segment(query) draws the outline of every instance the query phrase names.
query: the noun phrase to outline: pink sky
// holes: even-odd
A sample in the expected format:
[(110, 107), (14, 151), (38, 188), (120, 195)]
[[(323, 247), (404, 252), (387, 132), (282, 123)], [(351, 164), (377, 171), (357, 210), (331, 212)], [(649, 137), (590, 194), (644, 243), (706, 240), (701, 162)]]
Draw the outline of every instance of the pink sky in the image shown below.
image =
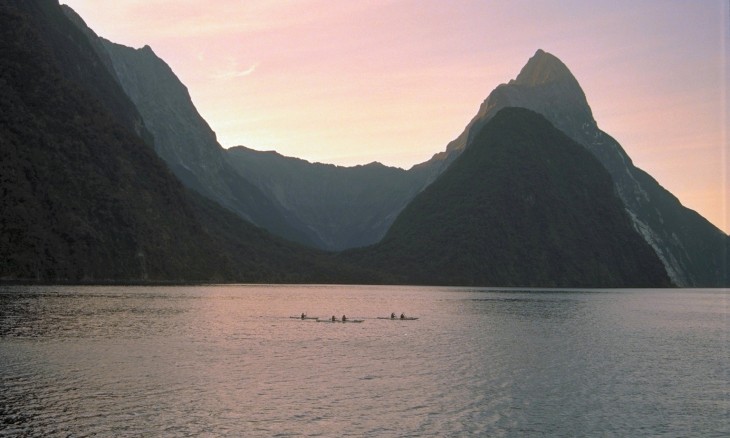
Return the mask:
[(492, 89), (514, 77), (539, 47), (559, 57), (580, 81), (600, 128), (617, 138), (634, 162), (687, 205), (727, 232), (730, 226), (727, 204), (728, 167), (727, 154), (728, 97), (727, 92), (730, 13), (727, 1), (565, 1), (319, 0), (217, 0), (211, 3), (194, 0), (61, 0), (76, 10), (96, 33), (115, 42), (137, 48), (147, 44), (168, 63), (188, 89), (197, 108), (216, 133), (223, 147), (240, 145), (326, 163), (353, 165), (375, 161), (406, 168), (427, 160), (460, 133)]

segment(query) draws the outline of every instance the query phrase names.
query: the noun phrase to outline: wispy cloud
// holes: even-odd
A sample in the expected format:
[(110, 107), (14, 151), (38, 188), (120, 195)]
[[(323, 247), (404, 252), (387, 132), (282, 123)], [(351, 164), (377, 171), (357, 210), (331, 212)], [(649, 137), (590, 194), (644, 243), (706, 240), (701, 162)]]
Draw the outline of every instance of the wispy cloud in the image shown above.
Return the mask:
[(226, 80), (230, 79), (239, 78), (251, 75), (257, 68), (259, 64), (255, 63), (247, 68), (243, 69), (238, 68), (238, 62), (232, 61), (227, 69), (219, 71), (211, 75), (212, 79), (222, 80)]

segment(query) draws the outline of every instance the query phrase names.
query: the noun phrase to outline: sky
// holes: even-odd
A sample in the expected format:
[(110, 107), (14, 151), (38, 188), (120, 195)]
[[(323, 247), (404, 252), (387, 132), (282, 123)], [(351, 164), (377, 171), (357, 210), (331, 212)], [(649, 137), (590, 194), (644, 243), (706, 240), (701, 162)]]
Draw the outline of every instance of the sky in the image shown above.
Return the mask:
[(730, 3), (726, 0), (610, 0), (606, 1), (476, 0), (218, 0), (209, 3), (196, 0), (60, 0), (74, 9), (99, 36), (137, 49), (149, 44), (187, 87), (198, 110), (214, 130), (222, 147), (242, 146), (320, 162), (349, 166), (376, 161), (405, 169), (427, 160), (459, 135), (493, 88), (514, 78), (538, 48), (561, 58), (581, 84), (599, 127), (619, 141), (633, 161), (690, 208), (695, 210), (727, 233), (730, 229), (728, 206), (728, 107)]

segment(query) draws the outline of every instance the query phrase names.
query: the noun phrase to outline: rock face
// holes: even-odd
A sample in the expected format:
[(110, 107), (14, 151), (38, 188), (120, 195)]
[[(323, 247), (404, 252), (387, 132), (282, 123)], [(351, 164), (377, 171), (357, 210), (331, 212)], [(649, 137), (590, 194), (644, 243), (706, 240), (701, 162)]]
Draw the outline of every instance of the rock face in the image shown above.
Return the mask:
[(673, 195), (664, 189), (649, 175), (634, 165), (619, 143), (598, 128), (584, 94), (577, 81), (563, 63), (551, 54), (538, 50), (515, 79), (496, 88), (483, 103), (478, 112), (460, 136), (449, 144), (445, 152), (437, 155), (430, 161), (418, 166), (430, 170), (433, 179), (469, 146), (475, 134), (501, 109), (507, 107), (520, 107), (530, 109), (543, 115), (555, 126), (595, 155), (612, 176), (617, 191), (633, 222), (635, 228), (652, 247), (662, 261), (673, 282), (678, 285), (687, 287), (696, 286), (716, 287), (730, 285), (730, 262), (727, 257), (730, 238), (694, 211), (683, 207)]
[(395, 219), (397, 215), (424, 185), (425, 172), (407, 171), (374, 163), (362, 166), (344, 167), (318, 163), (312, 163), (299, 159), (282, 156), (274, 152), (261, 152), (242, 147), (235, 147), (227, 150), (227, 157), (232, 166), (244, 175), (264, 193), (287, 210), (289, 215), (307, 226), (321, 243), (324, 249), (339, 250), (370, 245), (380, 240)]
[(662, 264), (648, 244), (638, 235), (615, 192), (610, 175), (591, 154), (554, 127), (542, 116), (523, 108), (504, 108), (488, 121), (473, 137), (468, 147), (440, 176), (405, 208), (381, 242), (369, 248), (349, 252), (344, 255), (365, 266), (391, 273), (393, 282), (402, 283), (489, 286), (618, 287), (666, 287), (670, 282)]
[(302, 225), (286, 216), (287, 212), (269, 198), (236, 171), (227, 163), (224, 150), (217, 141), (215, 134), (193, 105), (187, 89), (179, 80), (167, 64), (156, 55), (149, 46), (136, 49), (113, 43), (97, 36), (72, 9), (64, 6), (64, 12), (88, 37), (104, 65), (115, 78), (137, 108), (154, 140), (155, 150), (179, 179), (188, 187), (217, 202), (247, 220), (285, 238), (302, 243), (313, 245), (317, 243)]

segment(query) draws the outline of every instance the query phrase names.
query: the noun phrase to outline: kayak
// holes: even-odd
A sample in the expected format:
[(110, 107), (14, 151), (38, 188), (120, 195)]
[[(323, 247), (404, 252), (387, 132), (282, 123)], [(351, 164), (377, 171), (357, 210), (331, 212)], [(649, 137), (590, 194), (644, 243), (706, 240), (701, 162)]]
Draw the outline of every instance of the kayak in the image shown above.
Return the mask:
[(406, 317), (402, 318), (398, 317), (393, 318), (389, 317), (377, 317), (377, 319), (389, 320), (398, 321), (408, 321), (417, 320), (420, 318), (416, 317)]
[(306, 316), (303, 318), (300, 316), (290, 316), (289, 318), (293, 319), (310, 320), (317, 320), (318, 318), (319, 317), (314, 317)]
[(328, 319), (318, 319), (317, 322), (330, 323), (361, 323), (365, 321), (361, 319), (348, 319), (344, 321), (338, 319), (333, 321), (334, 320)]

